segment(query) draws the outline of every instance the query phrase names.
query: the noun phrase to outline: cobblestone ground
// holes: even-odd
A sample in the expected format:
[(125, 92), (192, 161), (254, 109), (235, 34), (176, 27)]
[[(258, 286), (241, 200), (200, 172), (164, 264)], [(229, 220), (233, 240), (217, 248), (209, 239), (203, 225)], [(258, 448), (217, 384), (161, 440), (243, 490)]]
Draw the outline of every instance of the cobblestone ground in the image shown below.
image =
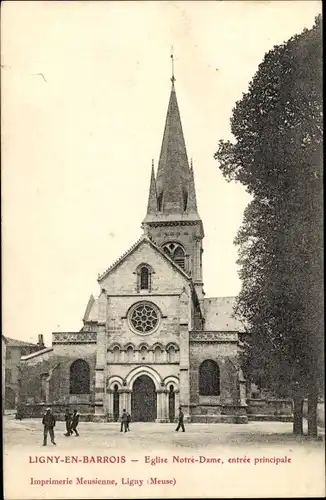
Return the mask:
[[(166, 450), (181, 449), (185, 451), (199, 448), (209, 450), (237, 447), (243, 447), (249, 451), (251, 447), (263, 446), (291, 449), (295, 447), (308, 448), (312, 450), (324, 449), (324, 430), (320, 428), (320, 436), (318, 440), (310, 440), (305, 437), (298, 438), (292, 435), (292, 424), (276, 422), (253, 422), (246, 424), (186, 424), (186, 433), (175, 432), (175, 424), (141, 423), (131, 423), (131, 431), (127, 433), (120, 433), (120, 423), (103, 423), (81, 422), (78, 429), (81, 437), (65, 437), (65, 422), (57, 422), (55, 430), (57, 448), (69, 450), (86, 448), (99, 449), (116, 449), (135, 452), (155, 449)], [(5, 449), (30, 451), (42, 445), (42, 425), (40, 419), (30, 419), (16, 420), (11, 416), (4, 416), (4, 443)], [(52, 447), (50, 442), (48, 448)]]

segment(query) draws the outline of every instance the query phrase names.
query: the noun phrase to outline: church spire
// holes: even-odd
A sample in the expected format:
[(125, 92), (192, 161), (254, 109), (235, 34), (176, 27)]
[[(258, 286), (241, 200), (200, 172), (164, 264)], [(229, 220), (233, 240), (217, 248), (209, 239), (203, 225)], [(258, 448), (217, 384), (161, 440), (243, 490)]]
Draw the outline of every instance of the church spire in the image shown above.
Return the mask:
[(156, 183), (159, 206), (160, 211), (168, 213), (181, 213), (185, 210), (185, 206), (187, 194), (187, 189), (189, 178), (189, 167), (184, 137), (181, 122), (179, 110), (174, 83), (174, 72), (171, 81), (172, 79), (172, 85), (167, 113), (164, 132), (159, 161)]
[(195, 188), (193, 173), (189, 167), (188, 159), (175, 88), (174, 58), (172, 53), (171, 57), (172, 63), (172, 71), (170, 96), (168, 106), (156, 178), (152, 172), (147, 213), (143, 223), (150, 223), (156, 220), (164, 221), (201, 220), (197, 211), (197, 206)]
[(154, 169), (154, 160), (152, 160), (152, 165), (150, 183), (149, 197), (148, 199), (147, 214), (156, 214), (158, 209), (157, 202), (157, 198), (156, 185)]

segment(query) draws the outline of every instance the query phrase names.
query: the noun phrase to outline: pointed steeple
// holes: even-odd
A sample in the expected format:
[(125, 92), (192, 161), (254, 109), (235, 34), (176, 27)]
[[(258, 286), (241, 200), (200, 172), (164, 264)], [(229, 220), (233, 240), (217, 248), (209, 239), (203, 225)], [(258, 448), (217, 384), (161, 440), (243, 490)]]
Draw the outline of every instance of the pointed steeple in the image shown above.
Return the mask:
[(189, 175), (189, 167), (185, 143), (175, 89), (174, 82), (174, 78), (172, 78), (172, 85), (166, 119), (157, 175), (156, 182), (157, 194), (159, 205), (159, 211), (167, 213), (181, 213), (185, 210), (188, 187)]
[(195, 188), (193, 173), (189, 167), (188, 159), (175, 88), (174, 68), (172, 67), (171, 88), (159, 160), (156, 181), (152, 172), (148, 204), (147, 213), (143, 223), (150, 223), (156, 220), (163, 221), (201, 220), (197, 210), (197, 206)]
[(189, 179), (188, 191), (187, 210), (188, 213), (196, 213), (197, 215), (197, 206), (196, 193), (195, 186), (194, 173), (192, 159), (191, 161), (191, 165)]
[(155, 179), (154, 166), (154, 161), (153, 159), (152, 164), (151, 174), (150, 183), (149, 197), (148, 199), (147, 214), (156, 214), (158, 209), (157, 200), (156, 183)]

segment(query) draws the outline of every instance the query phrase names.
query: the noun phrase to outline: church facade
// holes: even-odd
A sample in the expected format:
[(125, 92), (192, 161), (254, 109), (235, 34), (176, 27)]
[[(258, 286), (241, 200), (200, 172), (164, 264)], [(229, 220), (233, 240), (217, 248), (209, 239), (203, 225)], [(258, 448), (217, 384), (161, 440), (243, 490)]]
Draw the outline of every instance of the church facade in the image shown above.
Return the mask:
[(20, 403), (25, 406), (27, 415), (39, 415), (46, 403), (60, 413), (68, 406), (77, 407), (84, 418), (92, 420), (117, 421), (124, 408), (130, 412), (133, 421), (174, 422), (180, 405), (188, 422), (247, 422), (245, 383), (239, 361), (243, 345), (241, 341), (242, 326), (233, 316), (234, 297), (205, 297), (203, 280), (202, 261), (204, 233), (203, 223), (198, 212), (193, 167), (188, 161), (174, 83), (173, 80), (156, 176), (152, 165), (147, 210), (140, 239), (103, 273), (98, 277), (99, 297), (91, 296), (87, 305), (81, 330), (76, 332), (56, 332), (52, 334), (52, 346), (22, 358)]

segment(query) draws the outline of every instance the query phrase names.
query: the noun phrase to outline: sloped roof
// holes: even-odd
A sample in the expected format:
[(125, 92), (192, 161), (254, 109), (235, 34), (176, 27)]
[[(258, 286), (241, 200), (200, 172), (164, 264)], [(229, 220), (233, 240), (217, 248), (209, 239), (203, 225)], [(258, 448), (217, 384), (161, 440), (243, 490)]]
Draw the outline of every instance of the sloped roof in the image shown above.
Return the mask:
[(8, 337), (4, 337), (6, 341), (8, 347), (22, 347), (26, 346), (35, 347), (39, 347), (38, 344), (36, 344), (29, 342), (22, 341), (17, 339), (13, 339)]
[(53, 347), (47, 347), (43, 349), (21, 357), (21, 360), (24, 361), (40, 356), (41, 356), (49, 352), (53, 351)]
[(83, 321), (86, 321), (88, 319), (90, 312), (92, 309), (93, 305), (95, 301), (94, 297), (91, 293), (91, 295), (87, 304), (83, 318)]
[(143, 243), (147, 243), (156, 251), (176, 270), (181, 274), (188, 280), (192, 278), (182, 269), (165, 253), (146, 235), (144, 235), (136, 241), (128, 250), (107, 269), (103, 274), (98, 276), (98, 282), (100, 282), (107, 277), (109, 273), (119, 265), (134, 251)]
[(213, 297), (209, 298), (204, 298), (204, 308), (205, 330), (214, 331), (245, 331), (244, 324), (240, 320), (234, 317), (234, 309), (236, 297)]
[[(98, 300), (94, 298), (92, 294), (87, 305), (86, 310), (83, 319), (84, 322), (97, 322), (98, 318)], [(84, 331), (84, 327), (83, 326), (82, 331)]]

